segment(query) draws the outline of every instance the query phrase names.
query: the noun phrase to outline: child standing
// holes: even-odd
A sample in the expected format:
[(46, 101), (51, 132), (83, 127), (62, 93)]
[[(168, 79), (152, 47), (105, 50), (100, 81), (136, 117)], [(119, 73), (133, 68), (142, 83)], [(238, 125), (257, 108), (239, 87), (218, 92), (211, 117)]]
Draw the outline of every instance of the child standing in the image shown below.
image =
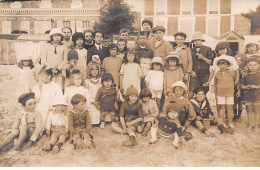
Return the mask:
[(129, 147), (127, 146), (132, 146), (136, 145), (136, 140), (135, 133), (136, 131), (141, 132), (142, 132), (141, 124), (143, 119), (142, 106), (142, 105), (138, 98), (139, 94), (137, 90), (137, 89), (132, 86), (130, 86), (126, 91), (126, 99), (122, 104), (120, 110), (120, 120), (122, 128), (123, 133), (127, 133), (129, 136), (129, 140), (123, 142), (123, 145)]
[(246, 57), (249, 58), (252, 56), (256, 56), (254, 57), (259, 56), (260, 56), (259, 45), (257, 43), (253, 42), (252, 43), (248, 43), (246, 46), (246, 50), (245, 54), (246, 52)]
[(52, 81), (52, 69), (47, 70), (43, 69), (39, 71), (39, 81), (37, 85), (33, 87), (35, 88), (31, 91), (35, 93), (36, 103), (37, 101), (36, 110), (41, 113), (43, 125), (43, 130), (45, 130), (46, 121), (50, 110), (51, 110), (53, 102), (55, 96), (60, 95), (62, 95), (62, 90), (58, 84)]
[[(194, 46), (191, 50), (193, 65), (190, 79), (189, 90), (189, 99), (192, 99), (193, 97), (193, 93), (194, 89), (200, 86), (204, 86), (202, 85), (207, 82), (209, 78), (209, 68), (212, 62), (213, 58), (213, 53), (210, 47), (209, 47), (202, 45), (202, 41), (203, 43), (205, 41), (201, 32), (194, 32), (192, 36), (192, 42), (194, 45)], [(207, 86), (206, 90), (208, 91), (209, 89)]]
[(64, 96), (56, 96), (54, 101), (53, 106), (56, 109), (49, 113), (46, 123), (46, 133), (47, 135), (50, 139), (45, 145), (43, 149), (43, 150), (48, 151), (53, 151), (56, 153), (58, 153), (61, 147), (65, 142), (68, 137), (68, 121), (67, 114), (68, 116), (67, 109), (67, 104), (66, 100)]
[(117, 42), (118, 52), (117, 53), (117, 57), (121, 58), (123, 61), (125, 54), (125, 53), (127, 49), (126, 44), (126, 40), (122, 39), (119, 39)]
[(152, 59), (151, 68), (151, 69), (147, 74), (145, 78), (146, 86), (151, 91), (152, 95), (152, 97), (156, 102), (158, 106), (159, 109), (160, 105), (160, 100), (162, 95), (163, 87), (163, 81), (164, 74), (162, 70), (163, 62), (162, 58), (160, 57), (155, 57)]
[(86, 147), (90, 147), (93, 143), (93, 138), (90, 134), (92, 127), (91, 119), (90, 116), (89, 112), (86, 108), (86, 98), (83, 96), (79, 94), (76, 94), (72, 97), (71, 102), (74, 107), (73, 111), (71, 111), (69, 112), (68, 121), (68, 131), (69, 131), (73, 141), (74, 147), (74, 149), (78, 149)]
[(145, 88), (145, 84), (144, 79), (150, 69), (151, 65), (152, 58), (154, 57), (153, 52), (150, 48), (147, 47), (148, 36), (146, 32), (144, 31), (142, 31), (138, 34), (137, 39), (137, 45), (135, 49), (136, 53), (137, 60), (138, 58), (140, 62), (140, 68), (141, 72), (140, 77), (141, 75), (141, 89)]
[(112, 37), (109, 35), (105, 35), (104, 38), (103, 43), (104, 47), (108, 47), (113, 41)]
[(30, 147), (36, 142), (37, 138), (41, 135), (42, 131), (42, 119), (41, 114), (35, 111), (36, 105), (35, 94), (33, 93), (25, 93), (18, 98), (18, 102), (23, 106), (23, 110), (17, 114), (12, 127), (12, 132), (5, 138), (3, 142), (0, 143), (0, 150), (4, 149), (3, 148), (14, 140), (14, 148), (13, 146), (14, 151), (13, 152), (19, 151), (19, 150), (22, 145), (26, 140), (25, 148), (29, 148)]
[(175, 109), (170, 107), (168, 108), (167, 109), (167, 116), (165, 117), (159, 117), (155, 124), (151, 129), (151, 144), (155, 143), (158, 140), (157, 137), (164, 137), (169, 138), (174, 137), (174, 139), (173, 144), (176, 149), (178, 148), (179, 144), (182, 144), (184, 136), (182, 128), (179, 120), (178, 119), (179, 113), (172, 109)]
[(52, 69), (53, 75), (54, 76), (53, 78), (55, 82), (59, 84), (62, 89), (64, 89), (63, 85), (63, 81), (61, 73), (61, 71), (64, 65), (67, 61), (67, 56), (68, 50), (67, 46), (62, 44), (61, 42), (63, 39), (62, 31), (61, 30), (57, 28), (53, 28), (50, 32), (50, 41), (44, 46), (42, 58), (42, 65), (46, 66), (45, 67), (45, 69)]
[(112, 74), (114, 80), (114, 84), (115, 82), (117, 88), (119, 88), (119, 73), (122, 63), (122, 59), (121, 59), (117, 57), (116, 58), (117, 52), (117, 48), (116, 44), (112, 43), (108, 46), (108, 49), (110, 53), (110, 57), (105, 58), (103, 62), (103, 67), (105, 70), (105, 72)]
[(242, 101), (246, 106), (247, 115), (248, 119), (248, 124), (250, 128), (254, 131), (256, 127), (260, 128), (259, 112), (260, 108), (260, 97), (259, 99), (260, 93), (260, 78), (259, 65), (260, 63), (259, 56), (251, 56), (248, 61), (247, 63), (248, 71), (249, 71), (247, 75), (246, 76), (242, 78), (241, 82), (242, 96)]
[(164, 105), (163, 112), (166, 116), (167, 110), (168, 107), (174, 108), (175, 111), (179, 113), (179, 114), (178, 118), (182, 126), (182, 127), (185, 137), (186, 140), (192, 139), (192, 134), (186, 131), (189, 126), (196, 118), (196, 114), (194, 109), (191, 103), (188, 99), (184, 97), (187, 92), (187, 88), (185, 84), (183, 82), (179, 81), (175, 82), (177, 83), (172, 84), (171, 88), (172, 90), (173, 95), (168, 95), (168, 98), (166, 103)]
[(164, 74), (164, 92), (166, 96), (171, 90), (170, 89), (171, 85), (178, 81), (183, 81), (184, 74), (183, 73), (182, 69), (179, 64), (180, 64), (180, 58), (177, 53), (176, 53), (172, 51), (166, 56), (165, 61), (166, 59)]
[(31, 56), (24, 56), (20, 58), (20, 65), (18, 65), (19, 69), (18, 68), (19, 85), (17, 87), (17, 93), (19, 97), (22, 94), (31, 92), (32, 88), (35, 86), (36, 82), (35, 72), (34, 67)]
[(71, 102), (70, 102), (72, 97), (76, 94), (80, 94), (84, 96), (87, 100), (87, 101), (86, 105), (88, 110), (90, 107), (90, 102), (91, 96), (89, 90), (85, 87), (85, 83), (83, 78), (79, 70), (72, 70), (72, 73), (70, 79), (71, 79), (71, 83), (70, 86), (66, 87), (64, 95), (66, 100), (68, 104), (68, 109), (70, 112), (73, 108), (73, 106)]
[(151, 128), (151, 127), (154, 123), (156, 117), (158, 117), (159, 113), (159, 111), (157, 105), (155, 101), (151, 99), (152, 95), (150, 91), (150, 90), (145, 88), (141, 91), (140, 98), (142, 101), (142, 109), (144, 117), (143, 123), (141, 127), (142, 127), (143, 131), (142, 134), (143, 136), (147, 136), (148, 133)]
[(105, 125), (105, 116), (108, 114), (110, 114), (112, 122), (112, 125), (115, 121), (115, 112), (117, 104), (118, 94), (116, 88), (115, 89), (112, 85), (114, 81), (113, 76), (109, 73), (104, 73), (101, 79), (102, 87), (100, 87), (97, 93), (95, 101), (96, 103), (97, 101), (100, 105), (100, 122), (101, 120), (100, 128), (102, 128), (103, 129)]
[[(218, 123), (218, 127), (221, 133), (226, 132), (233, 134), (234, 130), (234, 126), (232, 122), (233, 116), (234, 95), (234, 85), (236, 77), (234, 72), (229, 70), (228, 69), (228, 68), (231, 64), (229, 57), (227, 57), (219, 60), (218, 59), (217, 65), (219, 66), (220, 70), (220, 71), (216, 73), (215, 78), (214, 84), (215, 88), (215, 94), (217, 102), (217, 106), (219, 109), (219, 113), (218, 117), (219, 117)], [(225, 121), (225, 113), (227, 109), (228, 127), (226, 126)]]
[(137, 89), (139, 95), (140, 93), (140, 83), (141, 79), (140, 74), (140, 66), (136, 63), (138, 63), (135, 52), (134, 50), (129, 50), (128, 52), (127, 50), (124, 59), (124, 61), (121, 68), (120, 73), (120, 85), (121, 91), (124, 95), (126, 93), (126, 89), (132, 85)]
[(87, 79), (85, 80), (86, 86), (90, 93), (91, 97), (90, 103), (91, 101), (90, 108), (90, 115), (92, 122), (92, 124), (99, 124), (100, 122), (100, 113), (99, 108), (96, 107), (95, 98), (99, 88), (102, 87), (101, 80), (101, 74), (100, 65), (97, 63), (93, 62), (93, 59), (92, 62), (88, 64), (88, 66)]
[(206, 91), (204, 87), (199, 87), (194, 90), (195, 97), (194, 95), (194, 98), (190, 100), (192, 104), (196, 113), (196, 115), (195, 126), (203, 133), (207, 136), (211, 137), (215, 137), (215, 134), (211, 132), (207, 129), (208, 127), (211, 123), (213, 124), (217, 123), (217, 118), (211, 110), (209, 102), (206, 96)]
[(74, 44), (75, 50), (77, 51), (78, 55), (77, 65), (78, 67), (86, 69), (87, 57), (87, 51), (84, 47), (83, 49), (83, 45), (85, 42), (83, 33), (79, 32), (75, 32), (72, 36), (72, 40)]

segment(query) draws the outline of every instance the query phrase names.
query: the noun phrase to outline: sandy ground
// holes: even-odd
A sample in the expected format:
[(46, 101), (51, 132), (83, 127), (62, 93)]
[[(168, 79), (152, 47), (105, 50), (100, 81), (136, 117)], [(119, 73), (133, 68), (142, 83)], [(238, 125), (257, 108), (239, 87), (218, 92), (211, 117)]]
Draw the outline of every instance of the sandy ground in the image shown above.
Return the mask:
[[(96, 145), (96, 149), (74, 150), (71, 144), (67, 143), (63, 146), (58, 154), (48, 153), (41, 150), (44, 141), (44, 137), (33, 147), (27, 150), (22, 151), (14, 156), (8, 156), (11, 146), (0, 152), (0, 165), (5, 167), (14, 166), (18, 167), (31, 166), (89, 166), (139, 166), (161, 166), (165, 167), (172, 166), (211, 166), (215, 167), (224, 166), (260, 166), (260, 130), (254, 133), (247, 129), (246, 122), (246, 116), (243, 112), (241, 123), (235, 123), (235, 134), (231, 136), (227, 134), (220, 135), (216, 126), (211, 126), (210, 130), (216, 134), (217, 138), (210, 138), (205, 136), (193, 127), (189, 128), (194, 137), (192, 140), (185, 142), (185, 146), (175, 150), (169, 139), (160, 139), (155, 145), (149, 145), (150, 134), (145, 138), (138, 134), (137, 139), (138, 145), (131, 148), (122, 147), (122, 141), (127, 140), (128, 136), (124, 135), (114, 134), (108, 124), (103, 131), (97, 127), (93, 128), (94, 140)], [(0, 142), (11, 131), (11, 127), (18, 109), (17, 104), (17, 100), (15, 94), (15, 87), (17, 79), (15, 66), (0, 66)]]

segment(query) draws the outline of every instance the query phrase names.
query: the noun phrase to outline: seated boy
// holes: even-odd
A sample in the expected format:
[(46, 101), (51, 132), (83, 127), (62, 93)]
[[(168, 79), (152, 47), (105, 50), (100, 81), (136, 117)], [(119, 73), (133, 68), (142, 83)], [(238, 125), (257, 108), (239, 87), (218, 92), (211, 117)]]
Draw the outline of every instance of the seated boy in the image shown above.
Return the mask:
[(209, 102), (206, 96), (206, 89), (203, 87), (199, 87), (194, 90), (195, 97), (194, 95), (194, 98), (190, 100), (192, 104), (196, 113), (195, 126), (203, 133), (207, 136), (210, 137), (215, 137), (215, 134), (209, 131), (207, 128), (210, 124), (216, 124), (217, 122), (217, 115), (212, 112), (210, 106)]
[(74, 149), (83, 148), (84, 146), (87, 147), (91, 147), (91, 145), (94, 146), (92, 134), (91, 136), (90, 134), (92, 127), (91, 118), (86, 106), (86, 99), (83, 95), (77, 94), (76, 94), (72, 97), (71, 102), (74, 108), (72, 112), (71, 110), (69, 113), (68, 120), (68, 130), (70, 133), (71, 134), (74, 146)]

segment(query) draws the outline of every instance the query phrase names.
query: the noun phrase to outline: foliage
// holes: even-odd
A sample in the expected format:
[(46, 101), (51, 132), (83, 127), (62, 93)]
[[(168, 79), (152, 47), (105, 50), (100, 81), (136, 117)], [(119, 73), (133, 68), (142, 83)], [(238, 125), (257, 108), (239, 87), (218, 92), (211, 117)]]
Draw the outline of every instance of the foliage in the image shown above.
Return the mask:
[(256, 9), (256, 11), (252, 11), (251, 9), (248, 13), (242, 13), (242, 15), (250, 19), (251, 19), (251, 34), (260, 34), (260, 4)]

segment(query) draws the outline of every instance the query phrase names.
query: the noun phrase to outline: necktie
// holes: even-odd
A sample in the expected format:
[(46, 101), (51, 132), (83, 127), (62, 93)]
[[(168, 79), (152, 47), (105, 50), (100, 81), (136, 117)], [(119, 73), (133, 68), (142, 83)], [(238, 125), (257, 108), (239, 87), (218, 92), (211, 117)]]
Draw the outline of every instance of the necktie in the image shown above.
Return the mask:
[(102, 46), (100, 44), (99, 49), (100, 50), (102, 50)]

